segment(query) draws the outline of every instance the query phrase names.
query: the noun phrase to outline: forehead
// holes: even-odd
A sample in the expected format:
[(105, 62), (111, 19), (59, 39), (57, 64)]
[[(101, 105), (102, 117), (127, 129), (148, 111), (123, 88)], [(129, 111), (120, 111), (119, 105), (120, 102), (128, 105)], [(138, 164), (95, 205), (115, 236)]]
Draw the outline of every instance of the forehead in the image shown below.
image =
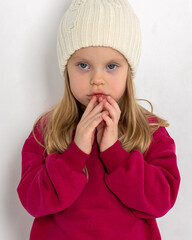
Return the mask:
[(89, 60), (89, 61), (93, 60), (102, 61), (107, 61), (112, 60), (127, 61), (125, 57), (118, 51), (110, 47), (85, 47), (87, 48), (82, 48), (74, 52), (75, 53), (70, 56), (71, 60), (77, 60), (81, 58)]

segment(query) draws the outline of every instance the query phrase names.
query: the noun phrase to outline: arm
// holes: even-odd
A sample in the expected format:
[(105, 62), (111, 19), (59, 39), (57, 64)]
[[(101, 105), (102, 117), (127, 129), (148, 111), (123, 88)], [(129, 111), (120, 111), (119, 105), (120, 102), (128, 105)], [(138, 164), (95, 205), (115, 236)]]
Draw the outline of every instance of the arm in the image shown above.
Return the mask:
[(168, 134), (165, 128), (161, 127), (153, 134), (153, 140), (148, 150), (143, 156), (141, 152), (137, 150), (134, 150), (130, 152), (126, 152), (121, 146), (119, 140), (115, 144), (105, 151), (100, 153), (100, 155), (107, 169), (107, 172), (105, 176), (105, 181), (110, 190), (115, 194), (124, 205), (132, 209), (133, 213), (138, 217), (148, 219), (160, 217), (164, 215), (174, 205), (177, 195), (180, 183), (180, 175), (177, 166), (175, 151), (175, 144), (172, 138)]
[[(82, 170), (85, 163), (89, 156), (80, 150), (72, 140), (72, 142), (66, 151), (61, 154), (56, 153), (52, 153), (44, 157), (44, 148), (38, 144), (31, 133), (24, 143), (22, 151), (22, 175), (17, 190), (21, 203), (28, 212), (35, 217), (39, 217), (59, 212), (72, 205), (79, 196), (87, 183), (87, 179)], [(37, 130), (35, 130), (35, 136), (40, 140), (40, 136)]]

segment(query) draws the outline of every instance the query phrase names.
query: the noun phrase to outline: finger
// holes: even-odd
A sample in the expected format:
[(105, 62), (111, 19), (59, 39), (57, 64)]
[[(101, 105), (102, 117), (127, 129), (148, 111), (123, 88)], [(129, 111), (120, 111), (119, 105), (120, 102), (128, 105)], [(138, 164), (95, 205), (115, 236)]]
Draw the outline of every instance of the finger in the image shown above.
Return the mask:
[(107, 100), (115, 109), (118, 114), (122, 113), (121, 112), (121, 111), (118, 104), (111, 96), (107, 96)]
[(92, 143), (93, 143), (96, 131), (96, 127), (93, 132), (92, 139)]
[(100, 131), (105, 125), (105, 123), (103, 119), (101, 123), (100, 121), (100, 123), (97, 127), (97, 131)]
[(104, 96), (99, 96), (98, 98), (98, 102), (100, 102), (104, 100), (104, 98), (105, 100), (107, 96), (103, 95)]
[(86, 118), (86, 117), (95, 107), (98, 103), (97, 104), (97, 100), (96, 96), (93, 96), (90, 101), (85, 110), (82, 116), (82, 119)]
[(107, 100), (104, 104), (105, 109), (108, 111), (110, 116), (113, 121), (118, 121), (119, 117), (119, 115), (114, 107), (115, 106), (112, 106)]
[[(93, 116), (87, 119), (88, 120), (84, 123), (84, 127), (87, 128), (90, 126), (92, 126), (92, 123), (95, 121), (96, 121), (96, 123), (99, 121), (99, 123), (102, 122), (98, 120), (98, 119), (102, 119), (102, 115), (104, 114), (108, 115), (109, 113), (106, 111), (102, 111), (104, 112), (100, 112)], [(95, 126), (95, 125), (94, 123), (93, 126)], [(96, 126), (98, 126), (98, 125), (97, 123)]]
[(103, 108), (103, 102), (101, 102), (94, 108), (93, 108), (91, 112), (90, 112), (84, 117), (87, 117), (83, 119), (87, 122), (91, 121), (90, 120), (90, 119), (94, 119), (94, 117), (98, 114), (102, 112)]
[(105, 122), (108, 128), (109, 127), (113, 125), (113, 121), (112, 120), (108, 115), (104, 114), (102, 117)]
[(106, 114), (107, 116), (107, 112), (102, 113), (104, 112), (100, 113), (95, 116), (94, 117), (93, 119), (89, 119), (89, 121), (88, 121), (86, 126), (85, 124), (85, 128), (90, 131), (94, 131), (92, 130), (98, 127), (97, 126), (103, 121), (103, 114)]
[(99, 97), (98, 100), (99, 103), (103, 101), (103, 97)]

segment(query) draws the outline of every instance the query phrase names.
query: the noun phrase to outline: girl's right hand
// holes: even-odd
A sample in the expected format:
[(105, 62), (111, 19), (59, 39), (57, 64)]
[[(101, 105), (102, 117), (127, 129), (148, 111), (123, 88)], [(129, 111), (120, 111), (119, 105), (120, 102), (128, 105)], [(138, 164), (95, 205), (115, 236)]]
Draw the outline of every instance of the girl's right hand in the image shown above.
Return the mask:
[(103, 102), (102, 100), (99, 104), (97, 101), (97, 97), (93, 96), (88, 105), (82, 117), (77, 126), (75, 135), (74, 140), (75, 144), (84, 152), (87, 154), (90, 154), (92, 147), (97, 126), (103, 121), (103, 117), (101, 117), (105, 114), (108, 114), (108, 111), (103, 111)]

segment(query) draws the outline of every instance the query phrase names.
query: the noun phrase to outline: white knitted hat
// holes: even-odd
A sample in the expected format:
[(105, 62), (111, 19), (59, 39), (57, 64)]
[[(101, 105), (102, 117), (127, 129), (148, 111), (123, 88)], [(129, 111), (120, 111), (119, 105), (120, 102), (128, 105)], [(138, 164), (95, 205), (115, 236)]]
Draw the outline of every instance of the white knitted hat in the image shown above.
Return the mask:
[(126, 0), (73, 0), (70, 6), (65, 13), (61, 20), (58, 31), (57, 42), (57, 52), (60, 71), (61, 75), (64, 76), (64, 71), (68, 60), (75, 51), (83, 47), (98, 46), (110, 47), (120, 52), (128, 61), (131, 67), (132, 77), (135, 77), (137, 67), (139, 62), (141, 49), (141, 34), (139, 20), (130, 5)]

